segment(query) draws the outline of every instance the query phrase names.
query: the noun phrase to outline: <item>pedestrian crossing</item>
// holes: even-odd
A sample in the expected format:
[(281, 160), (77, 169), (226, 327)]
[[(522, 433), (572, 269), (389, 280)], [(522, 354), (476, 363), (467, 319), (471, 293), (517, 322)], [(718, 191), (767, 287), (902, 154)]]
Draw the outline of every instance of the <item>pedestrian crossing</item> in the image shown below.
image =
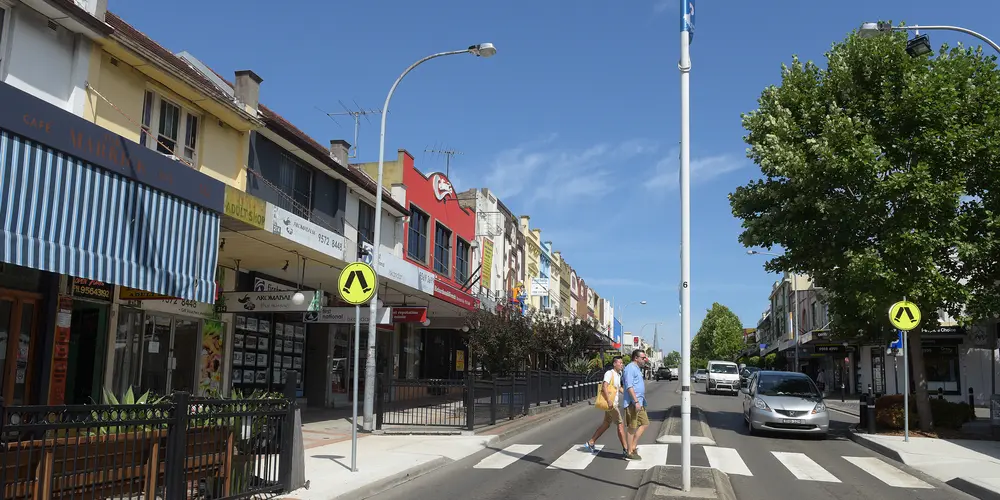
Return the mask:
[[(790, 474), (790, 479), (823, 483), (840, 483), (847, 480), (839, 478), (818, 462), (804, 453), (773, 451), (769, 452), (771, 460), (756, 455), (748, 465), (737, 449), (717, 446), (702, 446), (708, 467), (717, 469), (732, 476), (754, 477), (753, 468), (773, 468), (778, 464)], [(545, 469), (571, 471), (585, 470), (599, 459), (604, 459), (600, 467), (607, 467), (607, 459), (629, 471), (643, 471), (658, 465), (680, 465), (670, 463), (669, 456), (670, 444), (640, 444), (639, 450), (642, 460), (621, 461), (620, 449), (606, 450), (604, 445), (596, 445), (597, 453), (593, 453), (582, 443), (564, 451), (555, 450), (559, 455), (547, 465)], [(841, 460), (890, 487), (918, 489), (934, 489), (932, 485), (876, 457), (864, 456), (839, 456), (835, 460)], [(539, 455), (550, 455), (553, 450), (545, 449), (539, 444), (512, 444), (481, 459), (472, 469), (502, 470), (524, 460), (545, 464)]]

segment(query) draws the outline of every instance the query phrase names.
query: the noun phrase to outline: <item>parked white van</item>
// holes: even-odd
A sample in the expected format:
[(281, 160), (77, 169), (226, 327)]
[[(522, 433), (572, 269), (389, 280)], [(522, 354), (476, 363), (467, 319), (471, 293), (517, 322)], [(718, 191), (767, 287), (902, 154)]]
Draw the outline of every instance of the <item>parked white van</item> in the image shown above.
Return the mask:
[(734, 395), (738, 393), (740, 389), (740, 378), (738, 365), (736, 363), (727, 361), (709, 361), (706, 388), (706, 392), (710, 394), (718, 392), (727, 392)]

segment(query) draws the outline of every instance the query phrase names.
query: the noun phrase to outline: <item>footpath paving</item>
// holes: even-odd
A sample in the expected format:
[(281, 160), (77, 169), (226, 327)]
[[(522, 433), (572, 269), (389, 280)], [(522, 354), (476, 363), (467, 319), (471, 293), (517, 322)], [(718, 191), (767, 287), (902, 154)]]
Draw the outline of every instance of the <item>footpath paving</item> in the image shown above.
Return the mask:
[(587, 400), (561, 409), (557, 403), (533, 409), (533, 414), (472, 432), (455, 429), (414, 428), (404, 431), (410, 434), (390, 433), (359, 433), (357, 464), (358, 472), (351, 472), (351, 414), (343, 411), (309, 411), (303, 417), (303, 437), (305, 452), (305, 475), (307, 487), (285, 494), (282, 498), (292, 500), (325, 500), (366, 498), (478, 452), (517, 433), (593, 406)]

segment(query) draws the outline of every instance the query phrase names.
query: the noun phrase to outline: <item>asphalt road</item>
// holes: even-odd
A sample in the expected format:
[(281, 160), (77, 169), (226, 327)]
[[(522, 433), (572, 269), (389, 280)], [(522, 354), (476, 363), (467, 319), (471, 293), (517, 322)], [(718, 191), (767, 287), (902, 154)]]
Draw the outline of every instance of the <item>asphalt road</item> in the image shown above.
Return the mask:
[[(710, 395), (702, 393), (704, 384), (694, 384), (693, 404), (705, 412), (716, 442), (716, 449), (708, 449), (714, 456), (718, 469), (728, 472), (738, 500), (772, 500), (779, 498), (818, 500), (851, 499), (918, 500), (971, 499), (971, 497), (915, 470), (888, 459), (847, 439), (848, 426), (857, 423), (857, 417), (831, 410), (831, 435), (825, 440), (779, 435), (749, 436), (742, 417), (742, 396)], [(692, 452), (693, 465), (710, 465), (704, 446), (695, 446)]]
[(621, 459), (621, 446), (613, 427), (597, 442), (608, 450), (595, 456), (581, 449), (603, 419), (603, 413), (593, 408), (579, 410), (571, 415), (555, 419), (473, 455), (406, 483), (373, 498), (381, 500), (440, 500), (444, 498), (460, 498), (468, 500), (504, 500), (512, 498), (549, 499), (633, 499), (645, 468), (666, 463), (666, 445), (656, 445), (655, 441), (662, 421), (666, 416), (666, 409), (679, 403), (679, 395), (675, 393), (677, 382), (647, 381), (647, 405), (651, 424), (640, 440), (639, 451), (645, 462), (629, 462)]

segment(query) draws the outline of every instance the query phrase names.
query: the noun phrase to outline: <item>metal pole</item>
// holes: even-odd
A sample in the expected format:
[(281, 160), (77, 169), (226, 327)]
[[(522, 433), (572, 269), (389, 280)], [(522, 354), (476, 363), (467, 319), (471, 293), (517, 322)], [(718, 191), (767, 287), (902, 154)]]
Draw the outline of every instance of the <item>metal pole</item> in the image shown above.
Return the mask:
[(792, 313), (792, 326), (795, 354), (794, 358), (795, 362), (795, 371), (797, 372), (801, 371), (799, 347), (799, 329), (797, 324), (798, 318), (797, 314), (799, 310), (799, 299), (797, 285), (797, 274), (791, 272), (792, 290), (794, 298), (794, 310)]
[(680, 73), (681, 121), (680, 172), (679, 181), (681, 209), (681, 331), (682, 367), (681, 371), (682, 465), (682, 479), (683, 491), (691, 491), (691, 433), (690, 354), (691, 344), (690, 329), (691, 325), (690, 300), (690, 132), (690, 46), (693, 24), (688, 26), (689, 4), (691, 9), (690, 16), (694, 16), (693, 2), (682, 0), (681, 5), (682, 30), (680, 36), (680, 62), (678, 66)]
[[(376, 275), (380, 274), (380, 257), (382, 214), (383, 184), (386, 120), (389, 109), (389, 104), (395, 90), (401, 81), (408, 73), (421, 64), (434, 58), (451, 55), (471, 53), (471, 49), (457, 51), (443, 52), (425, 57), (412, 64), (395, 80), (386, 97), (381, 116), (379, 156), (376, 183), (375, 228), (374, 228), (372, 264), (376, 271)], [(364, 400), (364, 418), (363, 424), (366, 431), (373, 431), (374, 382), (376, 375), (376, 360), (378, 289), (377, 283), (370, 304), (370, 311), (366, 367), (366, 380)]]
[(903, 343), (904, 365), (904, 442), (909, 442), (909, 437), (909, 364), (908, 341), (908, 332), (904, 331), (901, 331)]
[(352, 435), (352, 444), (351, 467), (352, 472), (357, 472), (357, 428), (358, 406), (358, 385), (360, 346), (360, 323), (361, 309), (359, 304), (355, 308), (355, 323), (354, 342), (353, 365), (353, 382)]

